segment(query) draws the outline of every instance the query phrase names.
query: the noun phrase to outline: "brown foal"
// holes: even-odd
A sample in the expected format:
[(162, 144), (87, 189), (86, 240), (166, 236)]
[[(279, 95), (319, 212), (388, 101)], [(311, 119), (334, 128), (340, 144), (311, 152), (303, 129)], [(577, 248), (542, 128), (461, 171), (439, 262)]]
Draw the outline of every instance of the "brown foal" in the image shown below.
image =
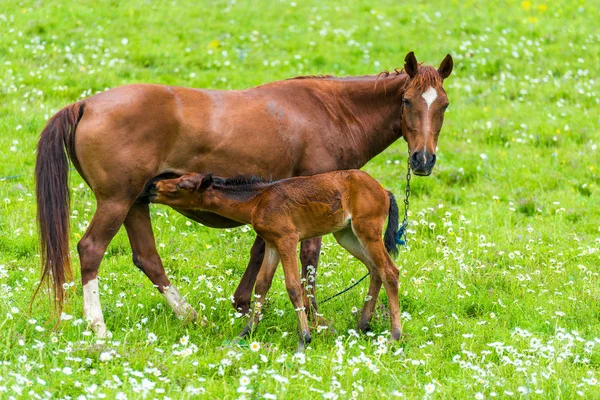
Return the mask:
[[(391, 318), (391, 337), (397, 341), (401, 334), (401, 326), (398, 296), (398, 270), (389, 254), (397, 252), (395, 238), (398, 227), (398, 210), (394, 196), (366, 173), (358, 170), (347, 170), (326, 173), (307, 177), (298, 177), (269, 182), (255, 178), (242, 178), (224, 179), (214, 177), (210, 174), (188, 174), (178, 178), (157, 181), (148, 188), (150, 202), (165, 204), (178, 209), (209, 211), (243, 224), (251, 224), (256, 232), (266, 243), (266, 250), (255, 287), (256, 300), (254, 313), (241, 335), (249, 333), (258, 322), (265, 296), (271, 285), (276, 268), (281, 259), (284, 271), (286, 289), (297, 313), (299, 334), (298, 351), (302, 351), (311, 338), (303, 298), (303, 291), (297, 265), (297, 249), (299, 241), (332, 233), (339, 244), (365, 264), (370, 273), (369, 296), (363, 308), (358, 328), (364, 332), (368, 327), (382, 283), (388, 295)], [(389, 219), (384, 241), (382, 237), (384, 224), (389, 214)]]

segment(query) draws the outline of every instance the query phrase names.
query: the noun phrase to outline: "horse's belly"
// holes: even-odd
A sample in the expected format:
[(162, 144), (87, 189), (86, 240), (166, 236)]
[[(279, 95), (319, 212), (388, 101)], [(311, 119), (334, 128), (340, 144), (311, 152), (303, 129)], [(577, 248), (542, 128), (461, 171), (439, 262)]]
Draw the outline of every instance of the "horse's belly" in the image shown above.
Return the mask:
[(207, 226), (214, 228), (229, 228), (241, 226), (242, 224), (236, 221), (234, 221), (213, 213), (201, 211), (185, 210), (174, 208), (175, 210), (188, 218)]

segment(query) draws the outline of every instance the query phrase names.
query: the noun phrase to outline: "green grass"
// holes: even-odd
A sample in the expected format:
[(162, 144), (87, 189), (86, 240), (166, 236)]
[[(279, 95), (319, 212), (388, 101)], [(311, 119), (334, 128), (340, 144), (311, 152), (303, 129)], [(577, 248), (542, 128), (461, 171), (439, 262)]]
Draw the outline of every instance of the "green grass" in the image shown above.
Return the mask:
[[(395, 395), (411, 398), (535, 397), (540, 398), (600, 398), (600, 240), (599, 91), (600, 38), (597, 28), (599, 1), (416, 2), (328, 1), (264, 2), (260, 3), (107, 1), (5, 1), (0, 10), (0, 177), (20, 175), (0, 182), (0, 397), (115, 398), (185, 398), (201, 392), (205, 398), (323, 398), (389, 398)], [(107, 88), (134, 82), (149, 82), (221, 89), (238, 89), (301, 74), (363, 75), (402, 66), (404, 55), (413, 49), (420, 61), (437, 65), (448, 52), (454, 56), (455, 69), (445, 86), (451, 103), (439, 144), (438, 163), (432, 176), (412, 180), (410, 249), (398, 255), (406, 340), (399, 344), (387, 344), (389, 324), (385, 294), (381, 295), (374, 321), (374, 336), (352, 334), (367, 283), (320, 307), (339, 334), (313, 332), (313, 341), (304, 358), (294, 358), (296, 321), (279, 272), (269, 296), (266, 316), (249, 342), (260, 342), (260, 351), (230, 344), (245, 322), (236, 316), (228, 301), (244, 271), (254, 234), (248, 229), (215, 230), (188, 224), (183, 217), (164, 207), (151, 207), (160, 252), (171, 279), (203, 315), (207, 326), (185, 325), (176, 319), (161, 296), (134, 266), (124, 230), (112, 241), (101, 267), (101, 301), (112, 339), (97, 342), (82, 320), (82, 293), (78, 271), (65, 308), (67, 319), (54, 331), (50, 303), (43, 295), (28, 314), (28, 303), (39, 276), (33, 173), (37, 137), (47, 119), (64, 105)], [(363, 275), (365, 268), (327, 237), (318, 273), (318, 296), (324, 299)], [(400, 140), (364, 168), (400, 197), (404, 188), (406, 144)], [(76, 245), (95, 209), (93, 195), (73, 171), (72, 255), (77, 266)]]

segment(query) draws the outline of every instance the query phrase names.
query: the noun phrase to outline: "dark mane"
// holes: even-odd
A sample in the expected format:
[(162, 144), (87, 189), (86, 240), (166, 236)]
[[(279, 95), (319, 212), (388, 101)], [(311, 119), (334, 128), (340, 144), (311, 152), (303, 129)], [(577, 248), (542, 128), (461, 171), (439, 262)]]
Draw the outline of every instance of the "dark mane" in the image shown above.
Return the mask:
[(241, 175), (228, 178), (224, 178), (214, 177), (214, 184), (219, 187), (238, 188), (242, 188), (246, 189), (250, 187), (262, 184), (268, 184), (274, 181), (261, 176), (247, 176)]
[(381, 77), (387, 77), (393, 74), (395, 76), (405, 73), (403, 72), (405, 71), (396, 69), (391, 73), (387, 69), (375, 75), (348, 76), (344, 76), (340, 77), (332, 75), (321, 75), (323, 74), (314, 75), (298, 76), (286, 79), (287, 80), (292, 80), (313, 79), (337, 79), (342, 80), (346, 79), (369, 78), (374, 78), (378, 79)]
[(309, 79), (325, 79), (330, 78), (328, 79), (334, 78), (338, 78), (332, 75), (328, 75), (318, 74), (319, 75), (314, 75), (298, 76), (286, 79), (288, 80), (292, 80)]
[[(423, 65), (423, 63), (419, 63), (418, 74), (412, 79), (407, 80), (405, 89), (409, 86), (414, 86), (418, 89), (424, 91), (431, 86), (435, 88), (441, 87), (443, 83), (443, 80), (436, 69), (431, 66)], [(406, 73), (403, 67), (402, 69), (395, 68), (392, 72), (385, 70), (375, 75), (355, 76), (338, 77), (331, 75), (313, 75), (299, 76), (286, 79), (287, 80), (319, 79), (337, 79), (342, 80), (346, 79), (369, 78), (374, 77), (377, 81), (381, 78), (386, 78), (390, 76), (398, 76)]]

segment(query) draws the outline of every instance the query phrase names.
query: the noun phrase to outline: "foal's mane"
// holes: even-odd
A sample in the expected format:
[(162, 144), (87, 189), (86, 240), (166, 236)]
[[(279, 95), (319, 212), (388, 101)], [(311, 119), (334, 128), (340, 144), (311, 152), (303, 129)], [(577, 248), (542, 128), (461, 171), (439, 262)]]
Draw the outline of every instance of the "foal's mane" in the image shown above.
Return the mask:
[(248, 189), (254, 186), (262, 184), (269, 184), (273, 182), (272, 180), (261, 176), (249, 175), (240, 175), (235, 177), (226, 178), (214, 177), (214, 184), (218, 187), (229, 188), (233, 188)]

